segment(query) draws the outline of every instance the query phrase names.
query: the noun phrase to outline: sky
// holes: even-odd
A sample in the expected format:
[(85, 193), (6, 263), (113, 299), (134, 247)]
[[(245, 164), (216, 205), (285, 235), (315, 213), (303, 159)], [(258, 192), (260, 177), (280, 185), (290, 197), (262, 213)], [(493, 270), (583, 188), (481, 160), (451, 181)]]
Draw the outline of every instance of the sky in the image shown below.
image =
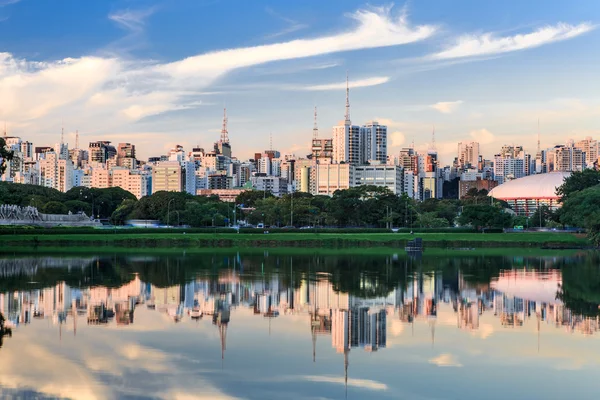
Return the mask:
[(189, 0), (47, 1), (25, 0), (0, 0), (0, 122), (5, 121), (9, 135), (19, 136), (39, 146), (58, 143), (63, 126), (68, 145), (75, 146), (75, 131), (79, 131), (80, 147), (97, 140), (134, 143), (140, 159), (163, 154), (177, 144), (210, 148), (220, 135), (224, 106), (227, 110), (229, 135), (234, 155), (242, 159), (269, 148), (271, 136), (273, 148), (302, 157), (308, 153), (316, 106), (320, 137), (331, 137), (331, 128), (344, 118), (346, 73), (349, 77), (351, 121), (357, 126), (373, 120), (388, 125), (388, 154), (397, 154), (401, 147), (430, 148), (435, 130), (435, 145), (443, 162), (450, 163), (456, 155), (458, 141), (480, 141), (483, 156), (491, 157), (505, 144), (521, 145), (534, 154), (539, 126), (542, 148), (590, 136), (600, 137), (600, 83), (596, 76), (600, 59), (600, 3), (595, 0), (570, 2), (552, 0), (502, 1), (459, 0), (450, 2), (426, 0), (393, 3), (350, 0)]

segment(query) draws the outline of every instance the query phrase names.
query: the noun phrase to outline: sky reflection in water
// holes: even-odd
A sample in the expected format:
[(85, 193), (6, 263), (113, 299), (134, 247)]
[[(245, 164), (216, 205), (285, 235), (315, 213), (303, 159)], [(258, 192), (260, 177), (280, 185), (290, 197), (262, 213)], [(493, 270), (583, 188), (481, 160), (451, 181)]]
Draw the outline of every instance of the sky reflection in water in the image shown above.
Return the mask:
[(303, 399), (372, 398), (427, 399), (592, 398), (600, 386), (595, 378), (600, 371), (598, 320), (600, 277), (598, 254), (584, 253), (567, 257), (427, 256), (419, 260), (396, 256), (237, 254), (216, 254), (134, 257), (117, 256), (45, 257), (10, 257), (0, 259), (0, 309), (13, 326), (13, 337), (4, 336), (0, 356), (0, 398), (8, 396), (93, 399), (119, 398), (210, 399)]

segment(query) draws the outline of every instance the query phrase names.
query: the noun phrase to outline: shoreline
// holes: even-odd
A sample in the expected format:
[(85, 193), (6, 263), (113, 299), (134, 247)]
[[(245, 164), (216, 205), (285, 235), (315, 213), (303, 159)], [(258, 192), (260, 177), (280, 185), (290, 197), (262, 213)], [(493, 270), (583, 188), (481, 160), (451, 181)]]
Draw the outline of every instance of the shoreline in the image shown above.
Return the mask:
[(354, 249), (383, 248), (403, 251), (407, 241), (419, 237), (423, 239), (424, 248), (446, 249), (456, 251), (470, 251), (474, 249), (509, 248), (532, 249), (581, 250), (593, 248), (587, 239), (581, 235), (562, 233), (545, 233), (491, 233), (487, 234), (475, 233), (421, 233), (412, 235), (403, 233), (302, 233), (274, 234), (193, 233), (189, 234), (179, 233), (149, 233), (131, 234), (114, 233), (92, 234), (31, 234), (3, 235), (0, 240), (0, 251), (5, 253), (17, 248), (33, 249), (52, 248), (104, 248), (108, 247), (130, 249), (134, 248), (153, 249), (194, 249), (217, 248), (252, 249), (256, 248), (267, 249), (279, 248), (334, 249)]

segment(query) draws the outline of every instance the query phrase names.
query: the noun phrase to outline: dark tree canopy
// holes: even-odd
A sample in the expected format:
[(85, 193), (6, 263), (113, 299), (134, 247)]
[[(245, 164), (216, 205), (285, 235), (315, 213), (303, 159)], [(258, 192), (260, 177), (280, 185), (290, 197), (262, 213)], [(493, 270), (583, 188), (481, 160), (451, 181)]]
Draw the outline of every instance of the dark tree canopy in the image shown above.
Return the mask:
[(0, 137), (0, 175), (2, 175), (6, 169), (6, 161), (10, 161), (13, 157), (14, 156), (14, 152), (12, 150), (8, 150), (4, 138)]
[(557, 189), (557, 193), (560, 197), (562, 202), (569, 198), (568, 197), (576, 192), (595, 186), (600, 184), (600, 172), (592, 169), (586, 169), (580, 172), (574, 172), (564, 180), (563, 184)]

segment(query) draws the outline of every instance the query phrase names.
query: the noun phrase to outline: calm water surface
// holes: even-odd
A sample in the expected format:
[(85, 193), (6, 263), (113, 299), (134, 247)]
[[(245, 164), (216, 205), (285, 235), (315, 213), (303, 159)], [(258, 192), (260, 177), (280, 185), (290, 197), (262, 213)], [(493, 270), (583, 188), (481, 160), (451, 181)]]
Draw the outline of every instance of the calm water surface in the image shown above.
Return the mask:
[(239, 253), (144, 255), (0, 256), (0, 309), (13, 333), (2, 337), (0, 352), (0, 398), (28, 398), (121, 399), (133, 398), (194, 399), (524, 399), (597, 398), (600, 382), (599, 306), (600, 302), (600, 255), (593, 253), (561, 253), (538, 257), (447, 254), (416, 259), (400, 255), (238, 254)]

